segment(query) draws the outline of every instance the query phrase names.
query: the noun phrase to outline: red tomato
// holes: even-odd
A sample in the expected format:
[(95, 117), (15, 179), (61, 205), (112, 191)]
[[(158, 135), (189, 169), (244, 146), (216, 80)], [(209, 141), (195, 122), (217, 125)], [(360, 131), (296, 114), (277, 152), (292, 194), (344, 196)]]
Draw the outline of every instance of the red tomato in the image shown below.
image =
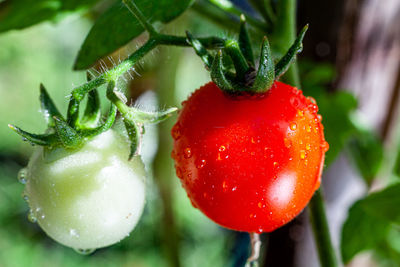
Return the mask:
[(184, 102), (177, 121), (172, 130), (174, 141), (172, 156), (175, 161), (176, 172), (193, 205), (215, 222), (229, 229), (250, 232), (270, 232), (287, 223), (300, 213), (308, 203), (314, 192), (319, 188), (325, 153), (328, 149), (328, 145), (324, 138), (321, 116), (317, 114), (318, 109), (314, 99), (304, 97), (300, 90), (280, 82), (275, 82), (270, 90), (265, 93), (254, 96), (230, 96), (222, 92), (214, 83), (210, 82), (196, 91)]

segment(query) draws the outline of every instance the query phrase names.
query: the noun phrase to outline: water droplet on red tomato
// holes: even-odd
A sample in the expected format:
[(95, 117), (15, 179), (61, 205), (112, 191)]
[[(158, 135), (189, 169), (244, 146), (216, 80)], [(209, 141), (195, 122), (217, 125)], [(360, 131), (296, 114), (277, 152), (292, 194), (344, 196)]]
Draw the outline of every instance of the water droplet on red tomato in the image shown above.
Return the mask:
[(329, 144), (325, 141), (321, 144), (321, 149), (325, 152), (327, 152), (329, 148)]
[(311, 144), (309, 143), (307, 143), (305, 148), (307, 149), (305, 150), (311, 150)]
[(301, 150), (300, 153), (300, 157), (301, 159), (305, 159), (306, 158), (306, 154), (304, 150)]
[(176, 167), (176, 174), (178, 177), (178, 178), (182, 179), (183, 177), (182, 173), (183, 175), (181, 168), (180, 167)]
[(187, 159), (191, 157), (192, 155), (192, 153), (191, 148), (188, 147), (184, 149), (184, 157)]
[(304, 111), (303, 110), (299, 110), (298, 109), (297, 114), (299, 117), (303, 117), (304, 115)]
[(290, 100), (291, 105), (296, 108), (299, 106), (300, 102), (298, 98), (296, 97), (292, 97)]
[(311, 103), (316, 104), (316, 101), (313, 97), (309, 96), (307, 98)]
[(198, 207), (193, 200), (189, 197), (190, 200), (192, 205), (194, 208), (198, 208)]
[(222, 144), (219, 148), (219, 151), (222, 152), (226, 150), (226, 147), (223, 145)]
[(222, 184), (223, 191), (226, 192), (228, 188), (228, 184), (227, 181), (224, 180)]
[(322, 121), (322, 116), (319, 114), (317, 114), (317, 119), (320, 121)]
[(292, 145), (291, 144), (291, 140), (287, 138), (284, 138), (284, 144), (286, 148), (290, 148)]
[(200, 169), (204, 167), (206, 163), (206, 160), (204, 159), (202, 159), (198, 161), (196, 165), (197, 168)]
[(297, 124), (293, 122), (293, 123), (290, 124), (290, 128), (293, 132), (294, 131), (297, 129)]
[(172, 136), (174, 140), (178, 140), (182, 135), (181, 133), (181, 129), (179, 128), (181, 128), (179, 123), (178, 123), (174, 125), (171, 132), (172, 134)]

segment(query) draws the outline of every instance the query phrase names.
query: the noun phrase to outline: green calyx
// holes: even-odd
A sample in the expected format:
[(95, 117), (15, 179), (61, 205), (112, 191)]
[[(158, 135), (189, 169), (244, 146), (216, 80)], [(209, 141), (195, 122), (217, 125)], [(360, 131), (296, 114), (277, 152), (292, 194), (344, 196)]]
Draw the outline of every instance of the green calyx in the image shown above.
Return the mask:
[[(26, 141), (34, 145), (38, 145), (52, 148), (61, 146), (67, 149), (75, 149), (81, 147), (85, 141), (110, 129), (114, 124), (118, 110), (120, 111), (131, 143), (131, 150), (129, 159), (138, 154), (141, 141), (141, 136), (144, 131), (144, 124), (161, 122), (173, 114), (177, 109), (173, 108), (164, 111), (154, 112), (150, 112), (142, 111), (134, 107), (130, 107), (125, 104), (126, 100), (122, 93), (118, 91), (115, 81), (111, 81), (108, 86), (107, 92), (107, 96), (111, 102), (110, 109), (105, 119), (102, 119), (100, 100), (96, 87), (87, 93), (87, 103), (83, 115), (79, 117), (79, 108), (80, 102), (72, 96), (70, 100), (66, 119), (63, 117), (50, 97), (45, 88), (41, 83), (40, 88), (40, 99), (42, 112), (47, 123), (48, 128), (45, 134), (34, 134), (23, 130), (16, 126), (9, 124), (9, 127), (22, 137)], [(88, 81), (92, 80), (89, 75)]]
[(275, 64), (271, 52), (270, 45), (266, 36), (263, 40), (257, 70), (256, 66), (250, 38), (247, 30), (245, 17), (241, 16), (240, 28), (238, 41), (233, 39), (227, 39), (214, 55), (213, 55), (204, 47), (200, 41), (187, 32), (187, 41), (194, 49), (198, 56), (202, 59), (210, 73), (211, 78), (216, 85), (222, 90), (229, 93), (235, 94), (243, 92), (250, 93), (264, 93), (271, 88), (275, 80), (279, 79), (296, 59), (297, 54), (301, 52), (303, 47), (302, 42), (309, 25), (307, 25), (303, 28), (294, 42), (285, 55)]

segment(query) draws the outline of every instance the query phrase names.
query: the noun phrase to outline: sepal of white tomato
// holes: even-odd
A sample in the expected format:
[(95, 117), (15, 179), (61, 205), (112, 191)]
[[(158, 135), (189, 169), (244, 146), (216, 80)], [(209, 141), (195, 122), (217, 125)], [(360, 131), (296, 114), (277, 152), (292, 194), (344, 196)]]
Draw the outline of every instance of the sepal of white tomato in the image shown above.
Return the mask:
[(145, 168), (140, 156), (135, 156), (128, 162), (129, 148), (129, 142), (126, 137), (113, 130), (108, 130), (85, 143), (80, 149), (68, 150), (62, 147), (52, 149), (41, 147), (37, 147), (29, 162), (28, 166), (25, 170), (26, 187), (24, 193), (31, 210), (31, 216), (50, 237), (62, 244), (80, 251), (89, 251), (114, 244), (126, 237), (136, 226), (141, 216), (145, 202)]

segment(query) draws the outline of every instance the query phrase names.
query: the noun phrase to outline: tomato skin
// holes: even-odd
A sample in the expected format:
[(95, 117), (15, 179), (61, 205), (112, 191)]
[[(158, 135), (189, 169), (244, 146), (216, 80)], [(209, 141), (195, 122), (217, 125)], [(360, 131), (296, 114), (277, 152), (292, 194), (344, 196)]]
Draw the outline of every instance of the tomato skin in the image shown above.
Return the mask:
[(26, 172), (26, 180), (25, 194), (33, 216), (44, 231), (55, 240), (62, 244), (76, 249), (87, 250), (103, 247), (116, 243), (127, 236), (136, 225), (142, 213), (145, 201), (145, 174), (143, 162), (138, 155), (128, 162), (129, 144), (125, 138), (111, 129), (89, 140), (82, 148), (75, 150), (67, 150), (61, 147), (50, 150), (42, 147), (37, 147), (29, 162)]
[(317, 114), (318, 108), (313, 99), (304, 97), (301, 91), (277, 81), (264, 95), (235, 97), (226, 95), (212, 81), (193, 93), (188, 100), (183, 102), (183, 107), (179, 114), (178, 120), (172, 129), (174, 144), (172, 155), (175, 161), (176, 172), (193, 205), (218, 224), (234, 230), (250, 232), (270, 232), (287, 223), (300, 213), (308, 203), (314, 192), (319, 188), (325, 153), (329, 147), (324, 138), (321, 116)]

